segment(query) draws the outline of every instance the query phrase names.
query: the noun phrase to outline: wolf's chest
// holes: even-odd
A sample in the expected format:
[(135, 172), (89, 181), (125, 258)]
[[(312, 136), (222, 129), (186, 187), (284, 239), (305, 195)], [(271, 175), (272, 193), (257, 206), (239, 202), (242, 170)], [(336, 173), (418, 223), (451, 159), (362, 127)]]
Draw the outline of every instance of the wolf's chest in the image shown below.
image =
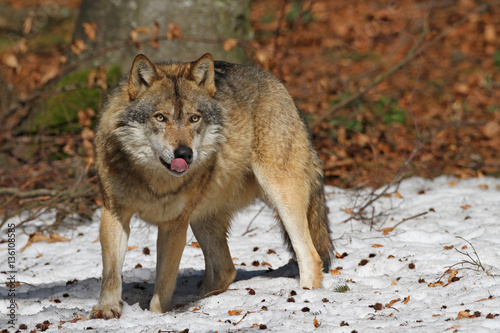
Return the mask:
[(166, 222), (175, 220), (183, 211), (186, 205), (185, 195), (170, 195), (160, 198), (155, 198), (150, 196), (147, 200), (135, 200), (135, 209), (138, 213), (141, 219), (145, 220), (146, 222), (158, 225)]

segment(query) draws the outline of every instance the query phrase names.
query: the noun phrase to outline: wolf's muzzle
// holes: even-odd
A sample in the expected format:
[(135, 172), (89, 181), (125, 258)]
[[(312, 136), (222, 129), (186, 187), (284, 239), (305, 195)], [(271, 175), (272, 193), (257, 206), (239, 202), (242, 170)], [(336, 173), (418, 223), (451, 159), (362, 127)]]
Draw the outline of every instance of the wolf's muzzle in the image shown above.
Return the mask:
[(176, 176), (181, 176), (185, 174), (188, 170), (190, 165), (193, 161), (193, 152), (191, 148), (186, 146), (179, 146), (174, 152), (174, 156), (175, 158), (170, 164), (161, 157), (159, 158), (161, 163), (170, 171), (170, 173)]
[(188, 165), (192, 163), (193, 159), (193, 152), (191, 148), (187, 146), (179, 146), (174, 152), (175, 159), (176, 158), (180, 158), (184, 160), (185, 160)]

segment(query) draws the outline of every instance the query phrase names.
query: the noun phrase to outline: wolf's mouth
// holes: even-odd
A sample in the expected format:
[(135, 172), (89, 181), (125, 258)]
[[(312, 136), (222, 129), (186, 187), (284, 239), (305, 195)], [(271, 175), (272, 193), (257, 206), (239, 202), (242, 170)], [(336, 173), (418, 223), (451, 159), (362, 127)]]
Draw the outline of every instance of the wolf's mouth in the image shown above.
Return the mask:
[(159, 157), (160, 162), (165, 166), (170, 173), (176, 176), (180, 176), (184, 175), (187, 171), (187, 169), (182, 171), (178, 171), (174, 169), (172, 169), (172, 164), (167, 162), (161, 157)]

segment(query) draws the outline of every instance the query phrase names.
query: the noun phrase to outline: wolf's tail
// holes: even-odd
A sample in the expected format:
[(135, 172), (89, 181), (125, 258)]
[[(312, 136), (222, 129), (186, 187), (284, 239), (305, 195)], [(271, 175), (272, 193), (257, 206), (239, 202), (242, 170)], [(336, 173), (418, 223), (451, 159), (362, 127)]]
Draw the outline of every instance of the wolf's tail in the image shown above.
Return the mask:
[(322, 174), (313, 184), (311, 191), (308, 212), (309, 231), (314, 245), (323, 263), (323, 271), (328, 272), (330, 268), (332, 258), (331, 257), (334, 251), (334, 247), (330, 235), (330, 229), (328, 217), (328, 209), (326, 205)]

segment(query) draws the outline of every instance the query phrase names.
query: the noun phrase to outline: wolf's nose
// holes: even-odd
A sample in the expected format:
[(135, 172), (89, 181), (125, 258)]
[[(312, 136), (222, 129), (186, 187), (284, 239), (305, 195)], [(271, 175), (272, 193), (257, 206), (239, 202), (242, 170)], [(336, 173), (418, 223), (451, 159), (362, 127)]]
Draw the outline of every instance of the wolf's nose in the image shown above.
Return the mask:
[(192, 161), (193, 157), (193, 152), (191, 148), (186, 146), (179, 146), (174, 152), (175, 159), (176, 158), (180, 158), (184, 159), (189, 165)]

